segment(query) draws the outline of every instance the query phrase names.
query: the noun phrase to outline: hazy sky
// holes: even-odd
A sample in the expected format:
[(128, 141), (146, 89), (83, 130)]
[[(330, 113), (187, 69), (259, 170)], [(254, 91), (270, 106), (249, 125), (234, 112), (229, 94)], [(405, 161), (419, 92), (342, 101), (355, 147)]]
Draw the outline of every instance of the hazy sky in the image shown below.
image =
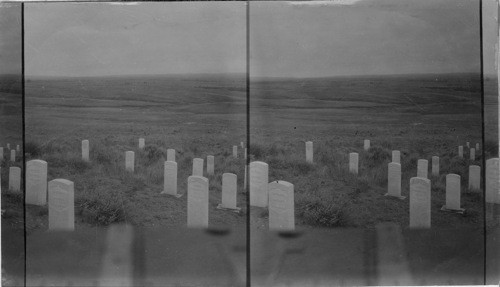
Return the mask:
[(26, 75), (69, 76), (86, 76), (132, 74), (233, 73), (244, 73), (246, 69), (246, 7), (244, 2), (186, 2), (154, 3), (146, 3), (125, 5), (98, 3), (25, 3), (26, 35)]
[[(331, 1), (289, 1), (250, 2), (250, 32), (251, 76), (304, 77), (345, 75), (458, 72), (479, 72), (479, 5), (477, 0), (335, 0)], [(246, 34), (245, 2), (150, 2), (133, 5), (123, 5), (99, 3), (25, 3), (26, 75), (69, 76), (84, 76), (128, 74), (245, 73)], [(484, 19), (493, 24), (485, 25), (485, 72), (494, 72), (494, 37), (497, 33), (496, 9), (484, 9)], [(484, 0), (485, 5), (495, 6), (494, 0)]]
[(21, 7), (21, 3), (0, 3), (0, 74), (22, 74), (22, 52)]
[(480, 67), (479, 16), (479, 1), (463, 0), (337, 0), (335, 1), (265, 2), (253, 2), (250, 7), (251, 55), (251, 75), (256, 76), (283, 76), (306, 77), (341, 75), (420, 73), (463, 72), (478, 72)]

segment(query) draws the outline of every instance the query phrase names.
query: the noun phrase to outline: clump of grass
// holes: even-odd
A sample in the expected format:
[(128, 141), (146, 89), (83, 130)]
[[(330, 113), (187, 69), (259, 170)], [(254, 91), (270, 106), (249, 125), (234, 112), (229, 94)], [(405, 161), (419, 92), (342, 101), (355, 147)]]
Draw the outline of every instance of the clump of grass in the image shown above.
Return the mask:
[(498, 152), (499, 147), (497, 141), (486, 140), (484, 146), (484, 151), (486, 158), (487, 159), (500, 156), (498, 154)]
[(265, 155), (264, 147), (260, 146), (262, 145), (255, 144), (251, 144), (250, 147), (249, 154), (253, 156), (256, 159), (262, 160)]
[(117, 222), (121, 222), (125, 220), (125, 212), (121, 200), (117, 200), (118, 193), (112, 192), (99, 192), (95, 190), (84, 194), (84, 195), (77, 199), (76, 205), (80, 210), (83, 219), (88, 223), (100, 226), (105, 226)]
[(37, 142), (31, 141), (27, 141), (25, 144), (24, 148), (25, 154), (29, 155), (29, 157), (33, 158), (41, 156), (42, 152), (41, 144), (40, 146)]
[(302, 218), (306, 223), (313, 226), (330, 227), (339, 227), (345, 225), (345, 220), (343, 204), (330, 201), (326, 201), (317, 196), (309, 194), (297, 194), (295, 208), (298, 216)]
[(145, 156), (149, 163), (152, 163), (161, 159), (165, 158), (167, 153), (166, 150), (155, 145), (149, 145), (144, 148), (144, 150)]
[(390, 157), (391, 155), (388, 150), (382, 148), (377, 146), (371, 148), (368, 152), (363, 155), (363, 165), (369, 168), (372, 168), (376, 166), (386, 162)]

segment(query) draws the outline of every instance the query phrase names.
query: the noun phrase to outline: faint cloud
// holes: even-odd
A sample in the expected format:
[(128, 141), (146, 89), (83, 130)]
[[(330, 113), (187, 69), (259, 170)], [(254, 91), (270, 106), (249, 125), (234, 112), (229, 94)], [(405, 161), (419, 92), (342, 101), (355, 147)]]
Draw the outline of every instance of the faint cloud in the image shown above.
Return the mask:
[(363, 1), (361, 0), (314, 0), (310, 1), (289, 1), (288, 4), (295, 6), (316, 6), (314, 7), (321, 6), (345, 6), (352, 5), (358, 2)]

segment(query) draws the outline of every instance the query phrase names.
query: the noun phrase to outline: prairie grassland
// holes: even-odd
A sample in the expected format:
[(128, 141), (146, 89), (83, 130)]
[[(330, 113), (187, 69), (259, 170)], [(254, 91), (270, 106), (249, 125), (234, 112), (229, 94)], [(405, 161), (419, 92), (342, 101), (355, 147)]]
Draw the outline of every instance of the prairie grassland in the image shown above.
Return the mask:
[[(392, 221), (408, 227), (408, 198), (404, 201), (384, 197), (387, 181), (387, 164), (393, 149), (401, 150), (403, 195), (408, 197), (409, 179), (416, 175), (416, 161), (421, 158), (430, 159), (434, 154), (441, 158), (441, 176), (432, 178), (432, 226), (482, 226), (482, 195), (467, 189), (468, 164), (481, 165), (482, 150), (486, 158), (496, 156), (495, 126), (487, 124), (487, 145), (478, 152), (476, 161), (469, 161), (467, 148), (463, 160), (456, 158), (458, 145), (481, 143), (481, 109), (480, 86), (476, 75), (427, 75), (419, 76), (252, 80), (250, 104), (250, 160), (262, 160), (269, 164), (270, 180), (287, 180), (295, 185), (296, 223), (304, 227), (371, 227), (378, 222)], [(106, 225), (112, 222), (126, 221), (139, 226), (184, 226), (186, 222), (186, 196), (177, 199), (159, 194), (163, 185), (163, 165), (168, 147), (177, 151), (179, 193), (186, 193), (187, 176), (191, 174), (192, 158), (215, 155), (215, 176), (210, 178), (210, 225), (244, 225), (246, 212), (243, 185), (244, 159), (231, 159), (231, 148), (246, 139), (246, 98), (243, 77), (214, 76), (57, 79), (30, 79), (26, 84), (26, 159), (38, 158), (48, 161), (49, 179), (66, 178), (75, 182), (77, 225)], [(221, 211), (215, 208), (220, 201), (221, 176), (224, 171), (238, 174), (238, 206), (245, 208), (240, 215)], [(468, 210), (465, 216), (438, 211), (445, 202), (444, 182), (446, 174), (453, 172), (462, 176), (462, 207)], [(27, 221), (31, 229), (46, 228), (46, 208), (29, 206)], [(348, 173), (348, 152), (360, 152), (360, 169), (358, 177)], [(124, 153), (128, 150), (136, 151), (136, 170), (133, 175), (124, 171)], [(308, 140), (314, 141), (314, 164), (306, 164), (304, 143)], [(81, 161), (81, 142), (84, 138), (90, 141), (90, 164)], [(252, 215), (253, 224), (265, 226), (268, 213), (257, 208)], [(142, 151), (137, 149), (139, 136), (146, 138), (146, 148)], [(362, 150), (363, 139), (370, 139), (372, 147), (367, 153)], [(490, 94), (487, 102), (494, 105), (496, 95)], [(2, 168), (2, 181), (6, 178)], [(490, 108), (488, 119), (493, 114)]]
[[(257, 159), (269, 163), (269, 181), (284, 180), (294, 184), (295, 194), (296, 224), (300, 226), (333, 227), (372, 227), (377, 223), (387, 221), (397, 222), (403, 227), (409, 227), (409, 178), (416, 176), (417, 159), (428, 159), (430, 176), (431, 156), (440, 156), (440, 177), (430, 177), (432, 188), (432, 226), (450, 227), (483, 226), (482, 194), (468, 190), (468, 166), (472, 164), (481, 165), (482, 156), (488, 158), (497, 156), (497, 142), (493, 135), (497, 126), (492, 124), (485, 127), (489, 132), (485, 146), (477, 153), (475, 162), (468, 160), (469, 150), (464, 148), (465, 159), (457, 158), (458, 146), (470, 142), (472, 147), (481, 142), (481, 104), (480, 81), (477, 75), (464, 74), (460, 75), (431, 75), (321, 79), (256, 79), (251, 83), (250, 122), (251, 160)], [(445, 176), (449, 173), (460, 174), (462, 182), (462, 207), (468, 211), (464, 216), (438, 211), (445, 202)], [(391, 160), (391, 150), (401, 150), (402, 178), (402, 195), (407, 197), (404, 201), (382, 196), (387, 192), (387, 165)], [(360, 153), (359, 176), (348, 174), (348, 156), (351, 151)], [(252, 212), (252, 222), (258, 228), (266, 228), (267, 212), (256, 207)], [(305, 163), (305, 141), (314, 141), (314, 165)], [(371, 139), (371, 149), (367, 152), (363, 151), (363, 139)], [(489, 93), (488, 103), (495, 103), (496, 93)], [(488, 117), (493, 115), (491, 108)]]
[[(179, 77), (175, 78), (134, 77), (130, 78), (112, 78), (62, 79), (54, 80), (40, 79), (30, 80), (27, 84), (26, 124), (27, 160), (36, 158), (48, 161), (48, 179), (64, 178), (75, 182), (75, 209), (77, 225), (107, 225), (111, 223), (124, 221), (139, 226), (186, 226), (187, 197), (176, 198), (159, 194), (163, 189), (164, 163), (168, 148), (175, 148), (178, 167), (178, 193), (185, 194), (187, 190), (187, 178), (192, 174), (192, 159), (198, 157), (204, 159), (205, 175), (209, 178), (210, 202), (209, 216), (211, 226), (230, 226), (243, 225), (245, 221), (245, 197), (243, 190), (244, 158), (240, 147), (239, 159), (232, 158), (232, 146), (246, 140), (245, 109), (246, 96), (242, 87), (244, 80), (239, 77)], [(244, 207), (240, 214), (215, 209), (221, 201), (221, 181), (223, 172), (232, 172), (238, 175), (238, 206)], [(36, 228), (46, 225), (47, 218), (36, 215), (46, 214), (46, 207), (28, 206), (28, 222), (35, 221), (32, 225)], [(125, 153), (128, 149), (135, 152), (135, 173), (125, 172)], [(81, 160), (81, 142), (84, 138), (90, 141), (90, 164)], [(215, 176), (206, 175), (206, 155), (215, 155)], [(145, 138), (146, 146), (144, 150), (137, 149), (139, 137)]]

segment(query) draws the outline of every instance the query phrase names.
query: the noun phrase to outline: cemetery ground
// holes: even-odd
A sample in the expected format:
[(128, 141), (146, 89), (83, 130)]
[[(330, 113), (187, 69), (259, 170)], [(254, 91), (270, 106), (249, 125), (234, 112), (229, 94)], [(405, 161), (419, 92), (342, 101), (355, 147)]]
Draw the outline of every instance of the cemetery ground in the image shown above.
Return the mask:
[[(335, 239), (335, 246), (345, 246), (345, 251), (362, 245), (364, 236), (344, 236), (368, 230), (375, 232), (377, 224), (389, 221), (402, 226), (408, 248), (410, 264), (415, 274), (457, 273), (459, 265), (464, 274), (479, 274), (476, 262), (483, 262), (476, 250), (482, 243), (483, 207), (481, 193), (467, 189), (469, 164), (481, 165), (483, 149), (488, 159), (497, 155), (495, 115), (494, 108), (487, 111), (486, 144), (476, 155), (476, 160), (469, 160), (465, 142), (481, 143), (481, 103), (478, 78), (470, 75), (429, 76), (336, 78), (330, 79), (292, 79), (254, 80), (251, 85), (250, 144), (250, 161), (260, 160), (269, 164), (269, 181), (284, 180), (294, 184), (296, 225), (298, 230), (311, 229), (312, 237), (319, 227), (342, 228), (332, 231), (343, 233)], [(117, 222), (125, 222), (141, 227), (186, 226), (186, 193), (187, 177), (192, 174), (192, 158), (215, 155), (215, 176), (209, 176), (209, 226), (244, 226), (247, 211), (243, 185), (244, 160), (241, 148), (238, 159), (232, 158), (232, 146), (246, 139), (246, 107), (243, 78), (195, 76), (191, 78), (171, 77), (56, 79), (31, 79), (26, 84), (26, 160), (41, 159), (48, 162), (48, 180), (64, 178), (75, 182), (75, 207), (76, 229), (84, 231), (86, 227), (105, 226)], [(430, 176), (432, 188), (432, 231), (414, 237), (408, 227), (409, 208), (408, 199), (409, 178), (416, 176), (417, 159), (430, 159), (434, 155), (440, 156), (440, 177)], [(8, 166), (22, 166), (18, 156), (16, 163), (2, 160), (2, 208), (6, 210), (2, 218), (3, 226), (18, 227), (23, 215), (21, 196), (7, 191)], [(221, 178), (224, 171), (238, 174), (238, 205), (242, 210), (241, 214), (215, 209), (220, 202)], [(464, 215), (439, 211), (445, 200), (445, 177), (449, 172), (461, 175), (462, 190), (461, 207), (467, 209)], [(385, 197), (387, 190), (387, 167), (392, 150), (401, 150), (403, 200)], [(163, 165), (168, 147), (176, 149), (180, 198), (160, 194), (163, 188)], [(47, 207), (26, 205), (27, 233), (47, 230)], [(461, 240), (447, 240), (446, 236), (426, 251), (426, 260), (421, 260), (421, 252), (437, 234), (435, 228), (462, 230)], [(310, 249), (301, 257), (293, 257), (289, 266), (302, 266), (303, 260), (320, 259), (316, 262), (332, 263), (329, 256), (318, 257), (325, 246)], [(264, 209), (252, 207), (252, 226), (262, 231), (267, 230), (268, 214)], [(359, 176), (348, 173), (348, 152), (359, 152)], [(136, 153), (135, 173), (125, 172), (125, 153), (128, 149)], [(314, 164), (305, 162), (305, 140), (314, 142)], [(81, 142), (84, 138), (90, 141), (90, 163), (81, 160)], [(457, 145), (464, 145), (464, 160), (457, 157)], [(363, 139), (371, 139), (371, 150), (363, 151)], [(494, 107), (496, 95), (490, 93), (485, 100)], [(139, 137), (146, 138), (146, 148), (138, 150)], [(369, 248), (354, 258), (368, 255), (375, 251)], [(357, 266), (357, 260), (345, 261), (346, 266)], [(310, 237), (313, 243), (328, 238)]]
[[(306, 79), (253, 80), (251, 86), (250, 132), (251, 136), (250, 161), (259, 160), (269, 163), (269, 181), (284, 180), (294, 184), (296, 225), (300, 227), (372, 227), (379, 222), (390, 221), (408, 227), (408, 198), (409, 178), (416, 176), (416, 161), (421, 158), (429, 159), (434, 155), (440, 156), (440, 177), (429, 176), (432, 182), (432, 226), (474, 227), (482, 225), (482, 195), (467, 188), (469, 164), (481, 165), (482, 152), (477, 153), (476, 161), (469, 160), (466, 147), (464, 159), (457, 158), (457, 145), (481, 143), (480, 85), (475, 75), (442, 75)], [(246, 139), (246, 115), (244, 79), (239, 77), (195, 76), (193, 77), (154, 77), (59, 79), (30, 79), (26, 84), (26, 159), (42, 159), (48, 162), (48, 179), (65, 178), (75, 182), (75, 207), (77, 226), (107, 225), (114, 222), (124, 222), (147, 227), (166, 225), (184, 226), (186, 222), (186, 196), (178, 199), (160, 194), (163, 183), (163, 167), (167, 147), (177, 151), (179, 193), (186, 193), (187, 177), (191, 174), (193, 158), (215, 155), (215, 176), (210, 177), (210, 225), (245, 225), (245, 195), (243, 191), (244, 161), (242, 148), (237, 159), (231, 158), (231, 148)], [(238, 174), (238, 206), (244, 208), (240, 214), (217, 210), (216, 206), (220, 203), (221, 176), (225, 171)], [(439, 211), (445, 200), (445, 176), (449, 173), (460, 174), (462, 182), (462, 206), (467, 212), (463, 216)], [(402, 194), (407, 200), (386, 198), (387, 166), (392, 150), (400, 150), (402, 167)], [(29, 229), (46, 228), (47, 207), (28, 206), (27, 224)], [(136, 151), (136, 170), (132, 175), (124, 170), (124, 153), (128, 150)], [(359, 176), (348, 173), (348, 152), (360, 152)], [(255, 207), (251, 224), (266, 229), (268, 212)], [(305, 163), (304, 141), (314, 141), (314, 164)], [(90, 141), (90, 164), (81, 160), (81, 142), (84, 138)], [(485, 150), (488, 157), (493, 157), (496, 147), (492, 137), (487, 139)], [(145, 150), (138, 150), (138, 140), (141, 136), (147, 140)], [(365, 153), (362, 146), (364, 139), (371, 139), (371, 149)], [(7, 168), (2, 168), (2, 180), (6, 180)]]

